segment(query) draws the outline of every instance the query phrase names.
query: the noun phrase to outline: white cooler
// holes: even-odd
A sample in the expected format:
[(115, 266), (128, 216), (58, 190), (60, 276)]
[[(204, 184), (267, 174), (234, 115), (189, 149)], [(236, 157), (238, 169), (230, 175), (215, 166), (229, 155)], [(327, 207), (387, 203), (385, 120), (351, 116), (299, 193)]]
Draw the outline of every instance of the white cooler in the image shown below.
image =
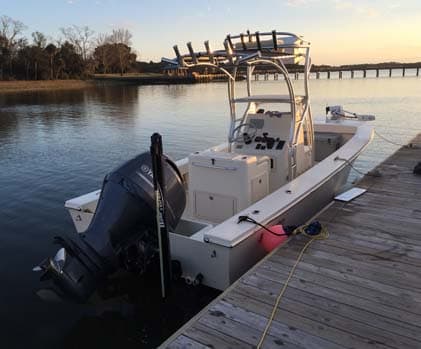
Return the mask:
[(209, 150), (199, 152), (189, 155), (189, 199), (192, 206), (193, 217), (214, 223), (219, 223), (232, 216), (265, 196), (269, 193), (269, 182), (270, 158), (266, 156), (243, 155), (234, 153), (216, 152)]

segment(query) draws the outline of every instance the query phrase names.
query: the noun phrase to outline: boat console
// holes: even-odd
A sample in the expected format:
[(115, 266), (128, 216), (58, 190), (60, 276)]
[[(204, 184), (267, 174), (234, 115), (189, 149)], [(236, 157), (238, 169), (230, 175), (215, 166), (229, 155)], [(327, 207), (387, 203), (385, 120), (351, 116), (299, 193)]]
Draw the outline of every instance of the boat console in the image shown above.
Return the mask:
[[(230, 125), (228, 135), (228, 149), (223, 151), (214, 149), (195, 153), (189, 156), (188, 186), (189, 194), (188, 214), (191, 218), (212, 223), (219, 223), (232, 216), (271, 193), (304, 172), (314, 164), (312, 118), (309, 103), (307, 81), (311, 63), (309, 59), (309, 44), (296, 34), (272, 31), (267, 33), (228, 35), (224, 43), (225, 50), (210, 51), (209, 42), (205, 42), (205, 52), (194, 52), (191, 43), (187, 43), (188, 53), (184, 55), (180, 54), (178, 47), (174, 47), (177, 58), (173, 60), (163, 59), (168, 63), (177, 67), (190, 68), (205, 67), (223, 72), (228, 77), (228, 90), (230, 109)], [(267, 64), (282, 75), (288, 91), (286, 95), (276, 94), (259, 95), (252, 93), (252, 78), (256, 67)], [(297, 63), (304, 63), (304, 95), (296, 95), (285, 64)], [(246, 87), (243, 95), (237, 96), (236, 79), (240, 66), (247, 71)], [(237, 111), (238, 103), (246, 106), (242, 116)]]
[(241, 154), (245, 154), (259, 156), (268, 156), (270, 160), (269, 182), (270, 192), (275, 190), (287, 182), (288, 168), (288, 148), (286, 145), (289, 135), (291, 122), (291, 114), (288, 112), (283, 112), (259, 109), (257, 113), (252, 113), (248, 114), (244, 127), (236, 137), (231, 151)]

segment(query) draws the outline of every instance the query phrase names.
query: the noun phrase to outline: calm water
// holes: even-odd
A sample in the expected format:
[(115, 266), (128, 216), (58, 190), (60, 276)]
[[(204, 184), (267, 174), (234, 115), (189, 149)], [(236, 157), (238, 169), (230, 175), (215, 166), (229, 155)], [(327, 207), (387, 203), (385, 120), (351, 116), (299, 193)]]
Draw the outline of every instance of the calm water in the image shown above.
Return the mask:
[[(189, 153), (224, 141), (228, 123), (228, 104), (226, 100), (226, 85), (218, 84), (138, 87), (134, 86), (94, 88), (82, 91), (38, 93), (0, 96), (0, 273), (1, 277), (0, 300), (1, 332), (0, 346), (7, 348), (29, 346), (39, 348), (62, 347), (131, 347), (153, 347), (214, 296), (212, 292), (206, 291), (198, 297), (191, 297), (193, 290), (184, 290), (180, 298), (190, 303), (171, 305), (152, 305), (156, 292), (149, 282), (126, 278), (117, 287), (122, 297), (88, 306), (43, 303), (33, 294), (39, 283), (37, 274), (31, 272), (32, 267), (45, 257), (53, 254), (57, 248), (50, 243), (55, 235), (73, 234), (73, 227), (63, 204), (66, 199), (97, 189), (106, 173), (123, 161), (148, 148), (150, 135), (157, 130), (163, 135), (165, 152), (177, 159)], [(408, 77), (403, 79), (397, 77), (383, 79), (311, 80), (313, 113), (322, 115), (326, 104), (341, 104), (351, 111), (375, 114), (378, 132), (396, 142), (404, 143), (421, 130), (421, 79)], [(368, 171), (398, 148), (376, 138), (355, 165), (361, 170)], [(279, 87), (277, 81), (257, 82), (257, 89), (269, 88), (275, 92)]]

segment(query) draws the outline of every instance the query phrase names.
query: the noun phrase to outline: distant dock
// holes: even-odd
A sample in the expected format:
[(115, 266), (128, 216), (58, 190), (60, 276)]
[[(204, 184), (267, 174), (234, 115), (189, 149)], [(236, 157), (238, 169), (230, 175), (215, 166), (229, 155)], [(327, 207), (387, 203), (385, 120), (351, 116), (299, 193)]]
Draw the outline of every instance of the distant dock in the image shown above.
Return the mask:
[[(412, 173), (414, 167), (421, 159), (421, 133), (412, 142), (418, 146), (411, 148), (402, 148), (377, 167), (383, 176), (377, 177), (365, 176), (357, 185), (367, 189), (366, 193), (348, 203), (334, 202), (320, 213), (317, 218), (330, 232), (328, 239), (314, 241), (304, 255), (290, 281), (276, 311), (275, 317), (263, 342), (262, 348), (311, 348), (315, 349), (344, 348), (421, 348), (421, 177)], [(267, 256), (172, 336), (160, 348), (255, 348), (261, 337), (277, 298), (302, 248), (308, 239), (304, 236), (297, 236)]]
[[(92, 79), (98, 83), (113, 84), (118, 83), (144, 85), (173, 84), (184, 84), (214, 82), (227, 81), (227, 75), (219, 73), (206, 73), (190, 72), (186, 69), (168, 69), (161, 73), (130, 73), (122, 75), (116, 74), (93, 74)], [(413, 76), (420, 77), (421, 63), (409, 63), (407, 64), (395, 64), (391, 65), (383, 64), (372, 64), (354, 65), (334, 67), (335, 66), (312, 66), (310, 74), (311, 79), (348, 79), (373, 77), (377, 78), (382, 77), (391, 77), (398, 76), (402, 77)], [(254, 74), (254, 80), (277, 80), (283, 78), (279, 72), (272, 69), (272, 67), (261, 65)], [(295, 80), (302, 78), (302, 69), (289, 69)]]
[[(372, 77), (376, 78), (383, 77), (391, 77), (398, 76), (402, 77), (413, 76), (417, 77), (420, 76), (421, 63), (410, 63), (406, 64), (372, 64), (350, 65), (334, 67), (336, 66), (312, 66), (309, 77), (317, 79), (339, 79), (348, 78), (352, 79), (357, 78), (365, 78)], [(264, 80), (278, 80), (281, 76), (279, 72), (275, 71), (269, 67), (261, 66), (254, 75), (256, 81), (263, 77)], [(291, 69), (291, 72), (296, 80), (300, 79), (300, 75), (302, 75), (302, 70), (298, 69)]]

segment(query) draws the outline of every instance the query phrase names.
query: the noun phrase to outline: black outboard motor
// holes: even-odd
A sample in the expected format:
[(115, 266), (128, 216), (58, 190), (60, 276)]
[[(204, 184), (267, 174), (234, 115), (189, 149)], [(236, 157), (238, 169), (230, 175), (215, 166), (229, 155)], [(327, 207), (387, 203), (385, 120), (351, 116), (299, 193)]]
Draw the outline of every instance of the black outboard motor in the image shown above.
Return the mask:
[[(81, 302), (85, 302), (100, 284), (112, 273), (122, 266), (142, 272), (158, 251), (158, 239), (156, 233), (156, 218), (152, 166), (150, 153), (143, 153), (119, 167), (105, 177), (95, 214), (86, 232), (72, 239), (60, 237), (55, 237), (55, 242), (62, 246), (54, 258), (48, 258), (33, 270), (45, 272), (40, 280), (52, 280), (52, 286), (37, 293), (43, 298), (51, 298), (52, 295)], [(167, 223), (171, 230), (174, 230), (185, 208), (186, 198), (181, 176), (175, 164), (164, 155), (163, 161), (165, 180), (166, 200), (165, 204)]]

